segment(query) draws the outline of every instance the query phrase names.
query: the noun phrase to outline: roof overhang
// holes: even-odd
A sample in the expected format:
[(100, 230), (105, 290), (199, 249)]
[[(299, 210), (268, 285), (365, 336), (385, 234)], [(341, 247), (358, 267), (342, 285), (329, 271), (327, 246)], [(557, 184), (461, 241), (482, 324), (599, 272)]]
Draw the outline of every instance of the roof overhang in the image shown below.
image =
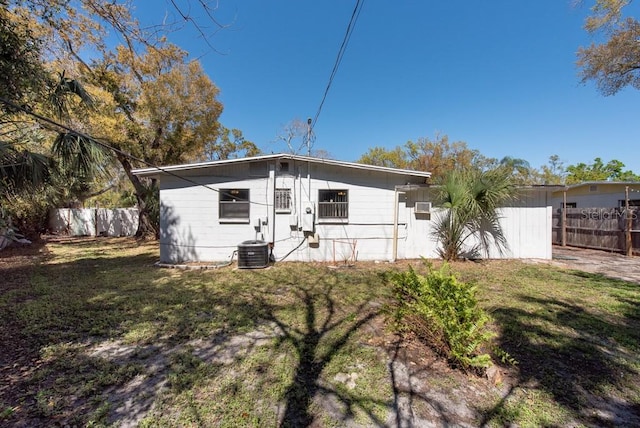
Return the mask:
[(346, 168), (380, 172), (417, 177), (426, 179), (432, 177), (430, 172), (384, 167), (329, 159), (325, 159), (289, 154), (274, 154), (260, 156), (195, 163), (158, 167), (143, 168), (133, 170), (132, 173), (140, 177), (158, 177), (164, 174), (169, 175), (176, 175), (181, 172), (209, 169), (225, 165), (265, 161), (278, 160), (289, 160), (301, 162), (306, 162), (321, 165), (328, 165)]
[(615, 186), (613, 185), (622, 186), (640, 186), (640, 182), (636, 181), (587, 181), (566, 186), (565, 189), (568, 190), (578, 188), (595, 185), (602, 186)]

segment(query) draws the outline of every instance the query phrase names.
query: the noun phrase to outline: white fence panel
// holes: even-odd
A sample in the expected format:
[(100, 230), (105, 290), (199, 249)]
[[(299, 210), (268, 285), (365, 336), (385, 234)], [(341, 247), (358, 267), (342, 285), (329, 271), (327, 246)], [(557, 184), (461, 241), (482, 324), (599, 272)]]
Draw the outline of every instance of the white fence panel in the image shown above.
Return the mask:
[(55, 209), (50, 212), (49, 227), (52, 232), (66, 234), (70, 236), (131, 236), (135, 234), (138, 224), (138, 208), (118, 208), (114, 209), (98, 208), (91, 208), (75, 209), (63, 208), (61, 209)]

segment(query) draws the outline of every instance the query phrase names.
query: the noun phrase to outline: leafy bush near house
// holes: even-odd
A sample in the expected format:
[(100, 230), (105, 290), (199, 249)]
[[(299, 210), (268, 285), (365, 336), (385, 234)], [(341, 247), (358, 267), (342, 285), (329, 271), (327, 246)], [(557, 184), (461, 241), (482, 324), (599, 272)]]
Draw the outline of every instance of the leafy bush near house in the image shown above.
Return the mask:
[(475, 296), (476, 288), (472, 284), (459, 281), (451, 272), (447, 264), (436, 270), (431, 265), (427, 264), (428, 270), (425, 275), (419, 275), (411, 266), (408, 271), (388, 274), (387, 280), (392, 284), (396, 301), (395, 315), (396, 325), (403, 331), (411, 331), (455, 364), (467, 369), (472, 368), (486, 368), (492, 363), (489, 354), (480, 352), (483, 347), (494, 335), (487, 327), (487, 323), (490, 319), (483, 309), (479, 307)]

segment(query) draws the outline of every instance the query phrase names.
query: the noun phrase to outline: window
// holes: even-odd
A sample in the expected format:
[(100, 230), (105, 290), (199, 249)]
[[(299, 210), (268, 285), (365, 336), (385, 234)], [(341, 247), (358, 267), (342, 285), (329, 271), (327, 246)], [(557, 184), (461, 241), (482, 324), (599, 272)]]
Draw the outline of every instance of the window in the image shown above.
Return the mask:
[(577, 203), (575, 202), (567, 202), (566, 205), (563, 203), (561, 203), (561, 207), (566, 208), (577, 208)]
[[(629, 206), (632, 207), (640, 207), (640, 199), (630, 199), (629, 202)], [(619, 200), (619, 207), (621, 208), (625, 208), (626, 206), (626, 200)]]
[(220, 219), (243, 220), (248, 220), (250, 212), (249, 193), (249, 189), (220, 189), (219, 198), (219, 215)]
[(319, 201), (318, 206), (319, 210), (318, 217), (320, 219), (348, 219), (348, 190), (319, 190)]
[(291, 212), (291, 189), (275, 189), (275, 208), (276, 212)]

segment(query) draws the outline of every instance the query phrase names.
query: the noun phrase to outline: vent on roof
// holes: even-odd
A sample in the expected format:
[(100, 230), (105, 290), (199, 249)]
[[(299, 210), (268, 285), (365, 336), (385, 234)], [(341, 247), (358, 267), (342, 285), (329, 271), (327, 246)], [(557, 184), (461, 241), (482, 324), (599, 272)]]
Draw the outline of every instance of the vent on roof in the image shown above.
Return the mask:
[(287, 161), (280, 161), (278, 165), (278, 168), (279, 172), (289, 172), (289, 162)]
[(261, 268), (267, 267), (269, 263), (268, 243), (260, 240), (248, 240), (250, 241), (245, 241), (238, 245), (238, 268), (244, 269)]
[(597, 192), (598, 190), (598, 186), (596, 185), (590, 185), (589, 190), (591, 192)]

